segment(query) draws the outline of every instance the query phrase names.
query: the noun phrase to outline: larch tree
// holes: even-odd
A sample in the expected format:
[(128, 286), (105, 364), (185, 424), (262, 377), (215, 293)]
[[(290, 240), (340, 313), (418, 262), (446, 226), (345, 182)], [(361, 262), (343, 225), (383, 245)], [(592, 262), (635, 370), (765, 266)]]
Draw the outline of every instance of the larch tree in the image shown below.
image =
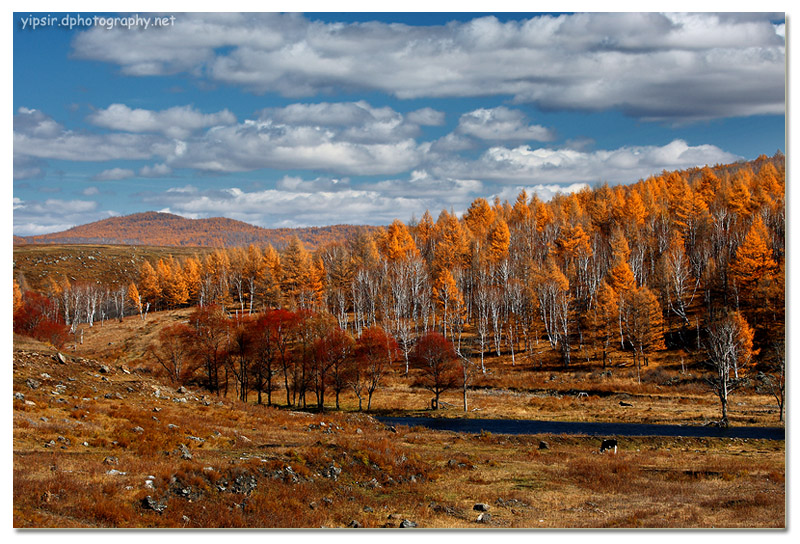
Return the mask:
[(143, 309), (142, 298), (134, 282), (130, 282), (127, 291), (127, 296), (130, 303), (139, 314), (140, 318), (144, 319)]
[(182, 271), (187, 290), (188, 296), (187, 302), (193, 305), (198, 304), (202, 305), (200, 298), (202, 275), (202, 265), (199, 259), (194, 256), (186, 258), (183, 262)]
[(161, 295), (161, 289), (159, 285), (159, 279), (155, 270), (149, 262), (145, 260), (142, 265), (139, 275), (139, 280), (138, 284), (143, 304), (148, 308), (155, 305), (159, 302)]
[(475, 238), (481, 240), (485, 238), (488, 232), (489, 228), (494, 222), (496, 218), (496, 213), (484, 198), (477, 198), (472, 202), (470, 206), (464, 214), (463, 219), (465, 224)]
[(706, 378), (706, 382), (719, 399), (721, 408), (721, 415), (720, 426), (728, 427), (728, 399), (730, 394), (744, 384), (744, 378), (739, 376), (742, 370), (746, 368), (754, 354), (753, 347), (753, 330), (739, 312), (733, 312), (711, 324), (708, 329), (708, 337), (706, 343), (706, 352), (708, 356), (708, 362), (712, 369), (712, 375)]
[(431, 263), (434, 255), (435, 241), (435, 225), (430, 213), (427, 209), (418, 223), (413, 227), (412, 232), (416, 246), (419, 250), (421, 256), (426, 262)]
[(453, 333), (452, 329), (454, 320), (459, 317), (459, 312), (463, 311), (463, 297), (453, 276), (449, 269), (443, 269), (438, 275), (433, 287), (433, 294), (434, 298), (440, 307), (442, 314), (442, 328), (444, 337), (448, 338), (448, 329), (449, 327), (451, 337)]
[(264, 280), (267, 270), (267, 265), (260, 249), (251, 243), (248, 247), (244, 264), (243, 275), (247, 289), (248, 307), (248, 313), (252, 314), (259, 286)]
[(377, 248), (385, 260), (391, 263), (410, 258), (419, 254), (417, 247), (411, 234), (407, 226), (398, 220), (394, 220), (385, 233), (379, 236), (376, 242)]
[(487, 261), (491, 264), (496, 265), (509, 257), (510, 233), (507, 223), (503, 219), (498, 219), (488, 228), (487, 240), (485, 252)]
[(739, 247), (731, 264), (731, 272), (743, 290), (751, 288), (762, 279), (776, 270), (777, 266), (775, 262), (769, 242), (770, 238), (761, 216), (757, 216), (743, 242)]
[(291, 303), (297, 304), (302, 291), (308, 284), (311, 265), (311, 255), (304, 247), (301, 241), (295, 236), (281, 253), (281, 263), (282, 273), (280, 283), (281, 289), (283, 293)]
[(609, 357), (611, 341), (618, 332), (618, 318), (619, 314), (618, 305), (619, 297), (612, 287), (604, 280), (599, 285), (595, 293), (594, 303), (591, 313), (591, 323), (595, 331), (596, 342), (602, 347), (602, 365), (605, 369), (609, 361)]
[(436, 224), (437, 243), (434, 253), (434, 261), (433, 265), (435, 270), (450, 270), (463, 264), (464, 258), (467, 248), (467, 243), (464, 231), (456, 216), (449, 213), (443, 209)]
[(633, 347), (634, 355), (634, 362), (637, 372), (637, 380), (641, 383), (641, 367), (649, 364), (648, 354), (657, 349), (664, 348), (662, 331), (663, 321), (661, 307), (655, 294), (645, 285), (631, 292), (630, 302), (624, 325), (627, 336)]

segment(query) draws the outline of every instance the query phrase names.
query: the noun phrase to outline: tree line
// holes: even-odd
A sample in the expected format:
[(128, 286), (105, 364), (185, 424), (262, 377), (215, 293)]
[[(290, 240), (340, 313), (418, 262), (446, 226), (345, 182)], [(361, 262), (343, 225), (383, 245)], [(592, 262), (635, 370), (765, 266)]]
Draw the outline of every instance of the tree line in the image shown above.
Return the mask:
[[(471, 355), (482, 370), (486, 353), (507, 354), (513, 366), (521, 358), (538, 365), (556, 357), (565, 369), (585, 360), (605, 366), (624, 352), (639, 373), (655, 352), (667, 349), (683, 354), (701, 353), (714, 361), (713, 336), (722, 323), (739, 323), (741, 334), (753, 338), (732, 365), (735, 380), (741, 367), (769, 363), (779, 351), (785, 329), (785, 157), (779, 152), (772, 157), (761, 156), (754, 161), (662, 173), (625, 187), (604, 185), (570, 194), (558, 194), (547, 203), (522, 191), (513, 203), (477, 198), (461, 217), (443, 209), (435, 221), (429, 211), (406, 224), (397, 220), (384, 229), (357, 232), (343, 242), (329, 243), (310, 253), (296, 237), (283, 247), (220, 248), (205, 256), (144, 262), (137, 280), (116, 294), (106, 291), (100, 308), (104, 315), (135, 313), (145, 318), (149, 311), (187, 306), (218, 307), (223, 314), (265, 316), (278, 309), (323, 316), (356, 340), (378, 327), (394, 340), (406, 374), (419, 339), (434, 331), (453, 345), (457, 358)], [(92, 296), (80, 286), (53, 283), (46, 295), (61, 309), (66, 325), (93, 320)]]

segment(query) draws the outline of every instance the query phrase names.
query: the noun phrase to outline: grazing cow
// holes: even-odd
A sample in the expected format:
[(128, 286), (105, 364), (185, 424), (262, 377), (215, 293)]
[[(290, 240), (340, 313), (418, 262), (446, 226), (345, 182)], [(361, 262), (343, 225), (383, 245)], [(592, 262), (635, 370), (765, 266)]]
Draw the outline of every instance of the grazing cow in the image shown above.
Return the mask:
[(600, 449), (600, 454), (613, 449), (614, 454), (618, 453), (617, 452), (617, 439), (603, 439)]

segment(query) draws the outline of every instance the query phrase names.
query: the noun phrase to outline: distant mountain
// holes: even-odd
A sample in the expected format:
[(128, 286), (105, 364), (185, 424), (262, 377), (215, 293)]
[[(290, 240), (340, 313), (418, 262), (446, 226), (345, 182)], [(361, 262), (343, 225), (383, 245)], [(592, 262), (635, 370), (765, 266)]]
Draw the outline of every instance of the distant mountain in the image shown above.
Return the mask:
[(228, 218), (188, 219), (173, 214), (157, 212), (145, 212), (124, 216), (114, 217), (74, 227), (64, 231), (50, 234), (14, 238), (14, 243), (49, 244), (113, 244), (159, 246), (228, 247), (270, 244), (277, 249), (285, 246), (293, 236), (297, 236), (309, 250), (332, 241), (342, 241), (362, 229), (374, 230), (378, 227), (364, 226), (340, 225), (322, 227), (266, 229)]

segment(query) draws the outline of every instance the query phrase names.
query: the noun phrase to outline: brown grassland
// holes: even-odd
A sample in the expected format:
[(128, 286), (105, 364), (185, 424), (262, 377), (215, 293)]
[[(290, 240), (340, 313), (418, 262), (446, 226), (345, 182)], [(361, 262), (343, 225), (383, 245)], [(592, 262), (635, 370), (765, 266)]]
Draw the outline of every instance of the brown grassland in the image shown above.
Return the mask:
[[(64, 346), (65, 364), (58, 361), (55, 348), (20, 336), (14, 338), (14, 527), (399, 527), (405, 519), (427, 528), (785, 527), (785, 445), (783, 441), (696, 438), (620, 438), (618, 454), (599, 454), (599, 438), (556, 435), (527, 436), (469, 435), (407, 427), (387, 428), (370, 415), (425, 415), (430, 394), (396, 371), (375, 394), (372, 414), (357, 413), (354, 396), (344, 395), (341, 410), (319, 414), (237, 401), (234, 394), (218, 398), (194, 386), (180, 391), (168, 386), (147, 354), (147, 347), (162, 327), (186, 319), (188, 309), (104, 323), (85, 329), (83, 344)], [(624, 354), (616, 354), (610, 374), (595, 366), (576, 365), (571, 371), (554, 372), (548, 362), (487, 358), (488, 373), (474, 378), (466, 417), (495, 417), (582, 421), (613, 421), (702, 424), (718, 419), (719, 405), (702, 385), (697, 369), (655, 357), (639, 382)], [(777, 413), (773, 399), (746, 389), (732, 396), (731, 425), (777, 425)], [(444, 394), (447, 408), (438, 416), (464, 417), (459, 390)], [(475, 503), (487, 503), (489, 515), (479, 524)]]
[(132, 281), (137, 281), (142, 264), (146, 261), (155, 262), (160, 258), (174, 257), (179, 258), (195, 256), (201, 257), (212, 252), (214, 248), (204, 247), (167, 247), (120, 245), (99, 245), (24, 244), (14, 245), (13, 252), (14, 275), (23, 277), (31, 290), (46, 291), (48, 277), (59, 284), (66, 277), (71, 283), (76, 281), (114, 285), (126, 285)]

